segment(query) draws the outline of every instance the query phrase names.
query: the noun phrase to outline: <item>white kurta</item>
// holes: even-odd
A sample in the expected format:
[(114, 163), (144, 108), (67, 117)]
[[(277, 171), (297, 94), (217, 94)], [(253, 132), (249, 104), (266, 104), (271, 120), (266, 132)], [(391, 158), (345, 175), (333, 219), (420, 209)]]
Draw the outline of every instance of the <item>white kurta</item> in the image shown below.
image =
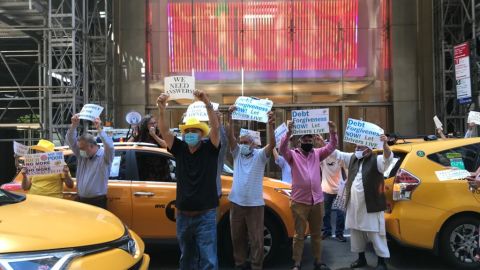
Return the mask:
[[(364, 252), (367, 242), (372, 242), (376, 253), (378, 257), (388, 258), (390, 255), (387, 244), (386, 239), (384, 211), (369, 213), (367, 211), (363, 185), (362, 170), (363, 162), (362, 162), (352, 184), (349, 204), (347, 205), (346, 220), (346, 228), (351, 229), (351, 246), (352, 252)], [(386, 168), (388, 168), (393, 159), (393, 155), (386, 159), (382, 156), (377, 156), (377, 169), (382, 175)]]
[[(351, 193), (349, 202), (347, 206), (346, 217), (346, 228), (369, 232), (377, 232), (385, 236), (385, 226), (384, 213), (383, 211), (371, 213), (367, 213), (363, 184), (362, 171), (363, 163), (362, 161), (351, 187)], [(385, 170), (389, 166), (393, 159), (392, 153), (388, 159), (384, 159), (383, 155), (377, 156), (377, 169), (382, 175)]]

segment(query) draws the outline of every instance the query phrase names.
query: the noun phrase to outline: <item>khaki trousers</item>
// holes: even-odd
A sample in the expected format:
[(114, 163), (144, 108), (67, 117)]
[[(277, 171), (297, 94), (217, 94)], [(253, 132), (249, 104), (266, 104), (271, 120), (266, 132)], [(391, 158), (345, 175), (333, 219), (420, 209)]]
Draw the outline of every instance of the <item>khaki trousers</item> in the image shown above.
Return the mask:
[(252, 269), (262, 269), (264, 252), (264, 206), (257, 206), (251, 207), (241, 206), (231, 202), (230, 217), (231, 236), (233, 247), (233, 253), (236, 266), (241, 266), (246, 263), (247, 259), (248, 244), (250, 244), (250, 256)]
[(313, 205), (308, 205), (292, 201), (291, 200), (290, 207), (292, 212), (295, 225), (295, 232), (293, 240), (292, 254), (292, 258), (296, 264), (300, 265), (302, 258), (304, 245), (305, 233), (308, 224), (310, 231), (312, 249), (316, 264), (321, 262), (321, 231), (323, 224), (323, 219), (324, 209), (323, 202)]

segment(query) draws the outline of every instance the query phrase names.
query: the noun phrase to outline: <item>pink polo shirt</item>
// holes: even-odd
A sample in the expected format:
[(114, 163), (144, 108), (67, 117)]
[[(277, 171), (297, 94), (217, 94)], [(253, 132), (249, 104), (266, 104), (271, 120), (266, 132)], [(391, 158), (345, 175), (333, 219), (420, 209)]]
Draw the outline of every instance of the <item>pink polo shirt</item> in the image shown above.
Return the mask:
[(288, 148), (288, 139), (285, 135), (281, 141), (279, 150), (281, 154), (290, 165), (292, 174), (292, 195), (291, 199), (296, 202), (311, 205), (318, 204), (324, 200), (321, 184), (321, 175), (320, 162), (331, 154), (336, 149), (337, 143), (337, 136), (336, 132), (330, 132), (330, 140), (328, 144), (321, 148), (315, 148), (306, 155), (302, 152), (304, 151), (299, 148), (292, 150)]

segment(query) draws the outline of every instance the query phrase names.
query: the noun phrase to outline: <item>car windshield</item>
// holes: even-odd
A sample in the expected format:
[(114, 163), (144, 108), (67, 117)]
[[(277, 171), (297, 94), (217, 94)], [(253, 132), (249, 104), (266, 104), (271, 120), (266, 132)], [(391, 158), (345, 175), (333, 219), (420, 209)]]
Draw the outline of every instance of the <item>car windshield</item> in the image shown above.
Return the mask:
[(11, 193), (2, 189), (0, 189), (0, 206), (2, 206), (8, 204), (12, 204), (20, 202), (24, 200), (25, 200), (25, 195)]

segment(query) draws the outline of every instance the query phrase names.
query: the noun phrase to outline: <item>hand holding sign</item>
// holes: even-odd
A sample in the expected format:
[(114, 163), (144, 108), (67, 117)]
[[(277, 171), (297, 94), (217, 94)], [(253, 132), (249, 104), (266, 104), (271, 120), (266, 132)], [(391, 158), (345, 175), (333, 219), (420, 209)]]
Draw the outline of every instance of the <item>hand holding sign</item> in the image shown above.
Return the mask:
[(277, 146), (280, 145), (281, 139), (284, 137), (288, 130), (287, 125), (284, 123), (281, 124), (281, 125), (276, 128), (274, 132), (275, 136), (276, 144)]
[(165, 93), (162, 93), (157, 99), (156, 103), (158, 108), (163, 111), (165, 110), (167, 105), (166, 104), (169, 97), (169, 95)]
[(96, 117), (94, 121), (94, 125), (97, 130), (100, 131), (102, 130), (102, 120), (101, 122), (100, 118)]
[(349, 118), (347, 122), (347, 126), (345, 130), (344, 141), (345, 142), (355, 143), (354, 144), (367, 146), (369, 148), (377, 148), (381, 149), (384, 143), (380, 139), (382, 134), (384, 134), (384, 130), (372, 123), (367, 122), (359, 120)]
[(336, 124), (332, 121), (329, 121), (328, 124), (330, 133), (331, 132), (336, 132), (337, 130)]
[(78, 114), (76, 114), (72, 116), (71, 120), (71, 124), (72, 128), (77, 128), (80, 122), (80, 119)]
[(467, 124), (468, 122), (470, 127), (470, 124), (479, 125), (480, 125), (480, 112), (472, 111), (470, 111), (468, 117), (467, 122)]

